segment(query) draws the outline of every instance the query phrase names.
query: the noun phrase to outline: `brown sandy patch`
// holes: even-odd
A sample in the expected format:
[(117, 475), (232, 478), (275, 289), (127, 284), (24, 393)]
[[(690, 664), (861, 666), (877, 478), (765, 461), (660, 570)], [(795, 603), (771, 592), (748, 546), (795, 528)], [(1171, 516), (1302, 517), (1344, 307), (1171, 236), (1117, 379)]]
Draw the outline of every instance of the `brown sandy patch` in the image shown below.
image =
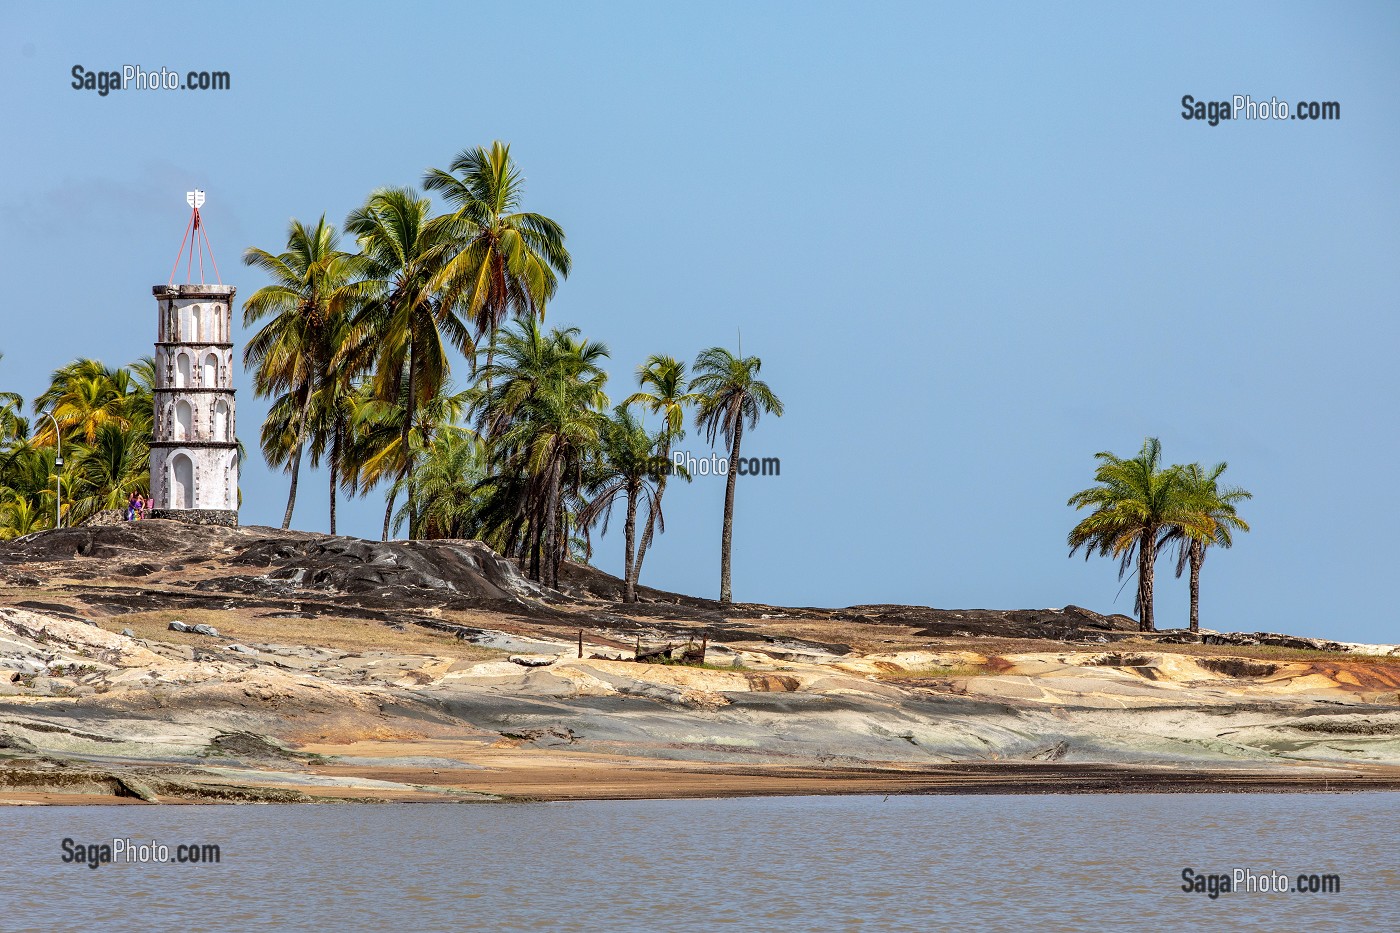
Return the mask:
[[(359, 742), (348, 745), (307, 745), (301, 750), (317, 754), (390, 759), (383, 766), (326, 762), (312, 764), (309, 769), (319, 775), (451, 788), (458, 791), (543, 801), (853, 794), (894, 794), (1188, 792), (1260, 792), (1368, 790), (1400, 790), (1400, 767), (1373, 766), (1273, 768), (1269, 770), (1169, 768), (1041, 762), (972, 762), (919, 766), (873, 763), (867, 767), (829, 767), (688, 762), (571, 751), (566, 749), (508, 748), (476, 742), (431, 741), (418, 743)], [(412, 755), (454, 759), (475, 766), (471, 769), (405, 766), (393, 760)]]

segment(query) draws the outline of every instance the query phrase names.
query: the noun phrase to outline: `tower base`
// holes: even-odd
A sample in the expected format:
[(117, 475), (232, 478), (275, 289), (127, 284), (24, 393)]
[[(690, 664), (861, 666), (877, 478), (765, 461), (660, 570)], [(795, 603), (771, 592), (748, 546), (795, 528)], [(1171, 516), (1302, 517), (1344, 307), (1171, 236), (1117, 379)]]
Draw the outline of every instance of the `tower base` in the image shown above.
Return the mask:
[(174, 520), (190, 524), (230, 527), (238, 527), (238, 510), (204, 509), (153, 509), (146, 516), (150, 518)]

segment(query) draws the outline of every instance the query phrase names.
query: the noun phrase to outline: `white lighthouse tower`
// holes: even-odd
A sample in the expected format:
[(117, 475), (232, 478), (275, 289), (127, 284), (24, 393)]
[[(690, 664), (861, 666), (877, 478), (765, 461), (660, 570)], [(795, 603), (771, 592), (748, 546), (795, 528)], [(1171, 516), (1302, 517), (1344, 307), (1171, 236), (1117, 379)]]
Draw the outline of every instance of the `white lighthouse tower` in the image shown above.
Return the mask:
[[(238, 455), (235, 428), (231, 319), (235, 287), (204, 283), (204, 253), (209, 244), (200, 213), (205, 192), (196, 190), (187, 196), (192, 212), (185, 238), (189, 243), (187, 279), (192, 271), (194, 255), (198, 251), (201, 283), (174, 284), (174, 269), (169, 283), (152, 287), (159, 308), (155, 357), (154, 422), (150, 461), (150, 489), (156, 505), (151, 517), (176, 519), (197, 524), (238, 525)], [(174, 268), (186, 253), (184, 240)], [(218, 279), (217, 266), (209, 249), (210, 260)]]

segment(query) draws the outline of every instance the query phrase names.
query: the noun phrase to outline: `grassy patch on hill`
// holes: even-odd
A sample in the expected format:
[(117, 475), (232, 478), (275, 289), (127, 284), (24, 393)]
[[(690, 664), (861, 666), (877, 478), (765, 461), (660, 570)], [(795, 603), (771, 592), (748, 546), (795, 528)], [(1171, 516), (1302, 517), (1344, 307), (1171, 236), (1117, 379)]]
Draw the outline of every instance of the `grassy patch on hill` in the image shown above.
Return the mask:
[[(129, 627), (137, 637), (177, 644), (206, 647), (234, 642), (308, 645), (351, 653), (374, 651), (431, 655), (469, 660), (485, 660), (505, 656), (504, 652), (471, 644), (448, 634), (412, 625), (400, 627), (377, 621), (322, 616), (314, 619), (280, 617), (258, 610), (165, 609), (114, 615), (97, 621), (105, 630), (117, 632)], [(180, 621), (189, 625), (206, 624), (218, 629), (219, 638), (172, 631), (167, 627), (171, 621)]]

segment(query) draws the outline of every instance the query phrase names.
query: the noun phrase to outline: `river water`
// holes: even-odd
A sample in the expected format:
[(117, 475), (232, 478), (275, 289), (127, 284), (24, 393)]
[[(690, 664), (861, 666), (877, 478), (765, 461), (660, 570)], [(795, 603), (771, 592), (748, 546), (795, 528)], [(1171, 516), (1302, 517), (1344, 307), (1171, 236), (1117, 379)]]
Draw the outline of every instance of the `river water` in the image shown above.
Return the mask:
[[(1400, 794), (1185, 794), (1181, 795), (826, 797), (532, 804), (0, 808), (0, 930), (673, 930), (1073, 930), (1400, 930)], [(218, 845), (217, 864), (64, 863), (64, 837), (77, 846), (130, 838), (132, 843)], [(1188, 866), (1201, 874), (1268, 873), (1338, 875), (1340, 893), (1187, 893), (1181, 875)]]

